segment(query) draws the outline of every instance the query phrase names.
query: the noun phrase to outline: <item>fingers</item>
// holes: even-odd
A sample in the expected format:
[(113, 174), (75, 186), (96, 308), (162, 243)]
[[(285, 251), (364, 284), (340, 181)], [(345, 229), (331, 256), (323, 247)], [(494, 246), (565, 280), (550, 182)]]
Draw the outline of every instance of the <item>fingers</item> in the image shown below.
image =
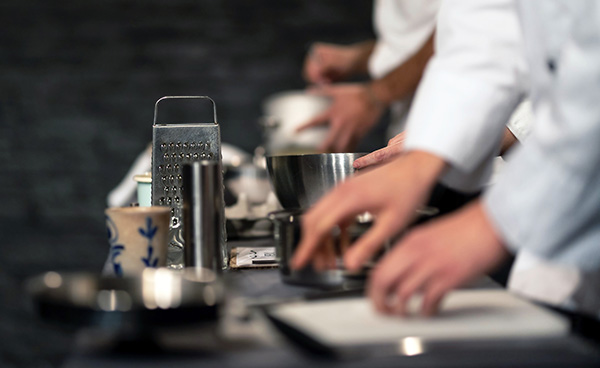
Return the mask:
[(311, 83), (321, 84), (322, 83), (329, 83), (332, 81), (328, 76), (328, 65), (324, 62), (323, 57), (324, 59), (322, 48), (323, 50), (323, 44), (319, 43), (314, 43), (311, 47), (305, 59), (304, 70), (304, 76), (307, 81)]
[(394, 267), (390, 267), (383, 262), (377, 265), (370, 277), (367, 293), (374, 305), (377, 311), (388, 314), (393, 312), (390, 301), (393, 299), (393, 292), (395, 289), (397, 284), (401, 282), (402, 277), (409, 272), (413, 263), (413, 259), (408, 256), (404, 259), (404, 266)]
[(359, 169), (378, 164), (382, 163), (390, 159), (399, 155), (403, 152), (403, 148), (401, 144), (395, 144), (390, 146), (377, 150), (354, 161), (353, 166), (354, 168)]
[(388, 142), (388, 146), (394, 145), (397, 144), (403, 144), (406, 138), (406, 131), (404, 131), (391, 138)]
[(331, 110), (329, 109), (325, 111), (314, 117), (305, 123), (296, 128), (296, 133), (300, 132), (309, 128), (318, 126), (325, 125), (328, 123), (330, 116)]
[[(355, 137), (355, 132), (349, 127), (343, 130), (341, 124), (332, 124), (331, 132), (336, 131), (336, 138), (331, 143), (333, 146), (333, 152), (352, 152), (354, 148), (356, 140)], [(335, 129), (332, 127), (336, 127)]]
[(372, 300), (376, 309), (383, 313), (404, 315), (408, 314), (408, 306), (411, 298), (420, 292), (424, 295), (421, 306), (421, 314), (429, 316), (436, 313), (444, 295), (453, 286), (450, 279), (444, 274), (443, 269), (439, 267), (441, 263), (436, 260), (436, 254), (432, 254), (429, 250), (427, 238), (418, 233), (413, 232), (406, 236), (390, 253), (386, 255), (372, 275), (369, 284), (369, 296)]
[(351, 243), (351, 239), (350, 234), (348, 228), (348, 226), (340, 226), (339, 246), (341, 255), (343, 256), (348, 250), (350, 247)]
[(327, 96), (332, 97), (336, 94), (339, 87), (338, 85), (332, 85), (326, 84), (324, 85), (320, 85), (311, 87), (306, 90), (308, 94), (312, 95), (321, 96)]
[(335, 225), (346, 222), (357, 214), (364, 211), (362, 204), (356, 193), (352, 188), (350, 181), (342, 184), (326, 195), (310, 210), (303, 216), (302, 223), (302, 238), (292, 259), (291, 266), (296, 269), (301, 268), (309, 261), (322, 241), (330, 232)]
[(431, 266), (430, 264), (426, 264), (422, 267), (419, 267), (419, 262), (414, 262), (407, 277), (398, 285), (396, 289), (397, 303), (394, 307), (393, 313), (401, 315), (408, 315), (408, 310), (407, 306), (411, 298), (417, 293), (427, 288), (429, 282), (433, 276), (435, 270)]
[(386, 240), (393, 236), (395, 232), (403, 222), (403, 218), (399, 218), (393, 213), (387, 213), (379, 216), (369, 231), (362, 235), (348, 251), (344, 257), (344, 265), (350, 270), (356, 271), (373, 256), (383, 245)]
[(321, 248), (323, 253), (325, 268), (328, 269), (336, 269), (336, 256), (334, 239), (331, 235), (326, 238), (325, 245)]
[(443, 298), (453, 287), (448, 281), (438, 279), (437, 282), (433, 283), (427, 290), (424, 295), (421, 310), (422, 315), (426, 316), (430, 316), (435, 315), (439, 311), (441, 302)]

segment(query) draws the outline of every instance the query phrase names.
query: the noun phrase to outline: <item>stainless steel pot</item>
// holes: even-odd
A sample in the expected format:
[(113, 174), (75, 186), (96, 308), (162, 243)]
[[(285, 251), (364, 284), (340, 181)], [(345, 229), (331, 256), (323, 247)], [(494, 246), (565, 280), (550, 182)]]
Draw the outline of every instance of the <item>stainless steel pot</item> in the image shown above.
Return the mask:
[[(345, 270), (341, 267), (335, 269), (318, 271), (313, 269), (311, 265), (299, 270), (293, 270), (289, 265), (300, 239), (301, 233), (301, 223), (302, 211), (292, 210), (293, 211), (284, 210), (272, 213), (269, 216), (274, 225), (274, 237), (278, 264), (282, 281), (286, 283), (328, 289), (358, 289), (363, 287), (368, 270), (366, 269), (359, 272), (350, 272)], [(348, 240), (354, 241), (369, 229), (370, 222), (366, 221), (361, 223), (358, 222), (349, 228), (348, 233)], [(337, 248), (337, 252), (341, 257), (340, 235), (334, 236), (332, 245)]]
[(315, 153), (320, 143), (325, 139), (327, 132), (327, 127), (316, 127), (297, 133), (296, 129), (329, 107), (331, 100), (327, 97), (309, 94), (305, 91), (299, 90), (292, 90), (278, 93), (267, 98), (262, 105), (264, 116), (258, 121), (263, 129), (265, 148), (268, 154), (282, 154)]
[(274, 192), (284, 209), (307, 209), (315, 203), (327, 192), (335, 186), (354, 174), (356, 170), (352, 167), (354, 160), (366, 153), (324, 153), (322, 154), (294, 155), (269, 156), (266, 159), (269, 176)]
[[(362, 288), (373, 264), (368, 264), (360, 272), (350, 272), (344, 269), (340, 261), (337, 269), (318, 271), (309, 266), (299, 270), (293, 270), (290, 266), (290, 262), (301, 239), (301, 224), (303, 212), (299, 210), (285, 210), (271, 213), (269, 217), (274, 225), (274, 237), (276, 249), (276, 255), (282, 280), (284, 283), (329, 289), (341, 289), (345, 290)], [(373, 221), (371, 216), (358, 216), (354, 224), (348, 227), (347, 231), (344, 235), (339, 231), (332, 233), (332, 242), (330, 243), (340, 260), (347, 247), (354, 243), (357, 239), (369, 230)], [(417, 211), (412, 226), (425, 222), (437, 215), (439, 211), (435, 208), (426, 207)], [(374, 261), (380, 258), (390, 247), (396, 239), (390, 239), (383, 247), (379, 254), (375, 254)]]

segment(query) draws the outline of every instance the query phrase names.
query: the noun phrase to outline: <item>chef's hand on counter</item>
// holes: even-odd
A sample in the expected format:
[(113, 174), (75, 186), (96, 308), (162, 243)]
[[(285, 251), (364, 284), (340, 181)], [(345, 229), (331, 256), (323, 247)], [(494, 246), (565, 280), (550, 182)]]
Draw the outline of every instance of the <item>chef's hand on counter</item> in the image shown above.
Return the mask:
[(445, 162), (436, 156), (422, 151), (409, 151), (389, 163), (364, 174), (358, 175), (344, 182), (322, 198), (303, 216), (301, 240), (291, 264), (294, 269), (302, 268), (322, 255), (322, 248), (327, 246), (326, 240), (336, 225), (343, 227), (354, 220), (357, 215), (367, 211), (376, 217), (372, 227), (355, 242), (344, 255), (344, 263), (346, 268), (352, 271), (359, 270), (382, 246), (386, 240), (396, 235), (413, 219), (416, 209), (424, 204), (432, 187), (445, 168)]
[(449, 291), (491, 270), (508, 256), (501, 240), (496, 233), (486, 215), (481, 200), (469, 205), (455, 213), (415, 228), (402, 238), (393, 248), (376, 266), (371, 275), (368, 287), (368, 294), (378, 311), (389, 314), (405, 314), (407, 301), (417, 293), (421, 293), (423, 297), (421, 312), (424, 316), (435, 314), (444, 295)]
[(309, 92), (333, 98), (329, 108), (298, 128), (298, 132), (311, 127), (329, 125), (329, 130), (325, 139), (319, 147), (322, 152), (352, 152), (360, 139), (366, 135), (373, 125), (378, 122), (386, 106), (375, 98), (368, 85), (354, 83), (352, 84), (345, 84), (329, 85), (312, 88)]
[(310, 50), (305, 59), (303, 71), (304, 77), (309, 83), (318, 84), (326, 84), (339, 81), (344, 80), (354, 75), (367, 73), (367, 67), (368, 59), (374, 47), (374, 41), (366, 41), (346, 46), (324, 43), (316, 43), (311, 46)]
[(396, 157), (402, 153), (404, 148), (405, 132), (402, 132), (397, 135), (389, 140), (387, 146), (378, 150), (374, 151), (367, 155), (361, 157), (355, 160), (353, 164), (353, 168), (359, 169), (366, 168), (366, 167), (385, 163), (391, 159)]

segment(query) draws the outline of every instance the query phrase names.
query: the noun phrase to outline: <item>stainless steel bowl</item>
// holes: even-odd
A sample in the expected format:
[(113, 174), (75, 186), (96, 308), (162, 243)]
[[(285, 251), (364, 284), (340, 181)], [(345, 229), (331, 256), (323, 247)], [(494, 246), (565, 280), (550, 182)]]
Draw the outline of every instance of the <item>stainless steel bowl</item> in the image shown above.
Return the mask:
[(284, 209), (307, 209), (315, 203), (327, 192), (335, 186), (355, 173), (353, 166), (353, 161), (366, 153), (324, 153), (321, 154), (267, 156), (266, 161), (270, 180), (277, 197)]

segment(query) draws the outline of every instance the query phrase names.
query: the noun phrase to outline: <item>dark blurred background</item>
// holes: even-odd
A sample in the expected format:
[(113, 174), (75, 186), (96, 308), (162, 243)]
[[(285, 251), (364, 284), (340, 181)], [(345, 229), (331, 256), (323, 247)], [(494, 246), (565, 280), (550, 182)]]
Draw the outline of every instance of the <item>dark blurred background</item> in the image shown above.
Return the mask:
[[(50, 367), (59, 365), (74, 338), (72, 332), (38, 322), (22, 285), (28, 277), (49, 270), (83, 270), (99, 273), (108, 251), (103, 220), (107, 193), (118, 184), (136, 157), (150, 141), (154, 102), (163, 95), (209, 95), (216, 101), (223, 140), (251, 152), (261, 143), (261, 133), (257, 124), (263, 98), (280, 91), (305, 87), (301, 74), (302, 61), (310, 43), (315, 40), (348, 43), (372, 37), (371, 1), (231, 0), (109, 0), (95, 1), (1, 0), (0, 5), (0, 216), (0, 367)], [(360, 150), (371, 150), (384, 144), (383, 129), (379, 129), (361, 145)], [(183, 110), (183, 119), (197, 121), (201, 111)]]

